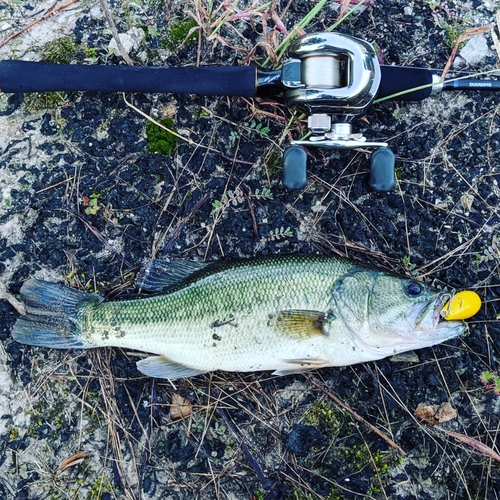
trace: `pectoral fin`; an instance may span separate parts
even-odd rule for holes
[[[302,339],[317,335],[328,335],[328,331],[325,327],[328,323],[334,320],[335,316],[330,312],[325,312],[306,310],[286,310],[279,313],[277,317],[277,325],[279,329],[299,339]]]
[[[202,374],[206,372],[193,369],[177,363],[173,362],[164,356],[151,356],[137,362],[136,365],[139,371],[148,376],[158,378],[168,379],[172,380],[194,376]]]

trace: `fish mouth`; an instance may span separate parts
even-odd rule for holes
[[[445,304],[449,300],[452,295],[450,292],[444,291],[439,293],[433,301],[425,302],[414,305],[410,312],[408,319],[414,326],[414,331],[430,334],[434,337],[437,342],[458,336],[466,331],[467,327],[465,323],[461,321],[445,321],[441,313]]]

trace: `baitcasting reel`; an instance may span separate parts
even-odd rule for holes
[[[319,147],[331,149],[384,148],[383,154],[375,155],[370,178],[370,186],[376,190],[387,191],[393,188],[395,183],[394,166],[394,156],[385,142],[369,142],[361,133],[353,133],[351,120],[365,112],[376,96],[380,85],[381,75],[380,65],[373,47],[365,41],[339,33],[317,33],[304,36],[292,43],[289,51],[290,59],[283,65],[281,81],[285,89],[284,98],[287,105],[308,114],[308,127],[310,134],[307,139],[293,141],[284,153],[283,185],[290,189],[303,189],[307,183],[306,153],[304,147]]]

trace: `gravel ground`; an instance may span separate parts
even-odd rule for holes
[[[496,499],[500,497],[498,450],[500,397],[482,381],[485,372],[499,373],[498,276],[500,266],[498,160],[500,142],[499,101],[495,94],[458,92],[439,95],[418,103],[380,102],[354,125],[369,138],[388,141],[396,155],[397,187],[391,194],[370,192],[367,183],[369,159],[367,151],[310,151],[310,182],[303,192],[289,192],[280,185],[280,157],[288,139],[299,136],[301,125],[284,106],[264,100],[187,95],[72,93],[30,96],[0,95],[0,284],[16,296],[25,278],[37,277],[114,297],[134,292],[134,274],[150,257],[172,255],[206,261],[290,252],[344,255],[441,285],[477,290],[485,306],[470,324],[470,335],[396,359],[279,378],[268,374],[212,374],[171,383],[142,376],[135,368],[137,354],[112,348],[86,352],[31,348],[15,343],[9,335],[18,313],[7,301],[0,300],[0,497],[7,499],[330,499]],[[264,60],[284,37],[280,23],[289,31],[317,4],[313,2],[240,2],[233,9],[230,3],[145,0],[140,2],[112,2],[111,11],[119,32],[131,36],[130,56],[136,65],[243,65]],[[467,28],[494,24],[498,1],[368,1],[336,29],[376,43],[382,62],[442,69],[449,59],[456,36]],[[51,15],[0,47],[0,58],[39,59],[62,53],[46,43],[67,39],[64,54],[72,63],[125,64],[112,48],[110,26],[96,0],[81,0]],[[0,35],[3,39],[41,17],[54,2],[5,0],[0,6]],[[476,72],[495,69],[498,60],[490,33],[476,37],[455,60],[460,70]],[[145,118],[140,112],[155,118],[170,118],[182,139],[171,156],[148,151]],[[339,2],[327,2],[307,27],[308,32],[325,30],[339,18]],[[431,425],[414,416],[418,406],[443,405]],[[175,414],[182,409],[190,414],[182,420]]]

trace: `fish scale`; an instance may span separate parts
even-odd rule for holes
[[[320,367],[345,365],[378,359],[394,353],[435,344],[463,333],[467,329],[463,322],[439,322],[434,319],[436,310],[442,307],[442,295],[411,279],[364,267],[345,259],[313,255],[290,255],[193,265],[183,261],[152,263],[147,276],[140,282],[157,294],[141,298],[110,301],[59,285],[30,280],[20,290],[27,304],[28,315],[18,320],[12,333],[16,340],[32,345],[81,348],[111,346],[140,350],[154,355],[137,362],[138,369],[148,375],[172,379],[204,373],[214,370],[239,371],[273,370],[279,374],[300,372]],[[48,308],[53,311],[52,317],[44,313]],[[426,325],[426,331],[420,331],[420,325]]]

